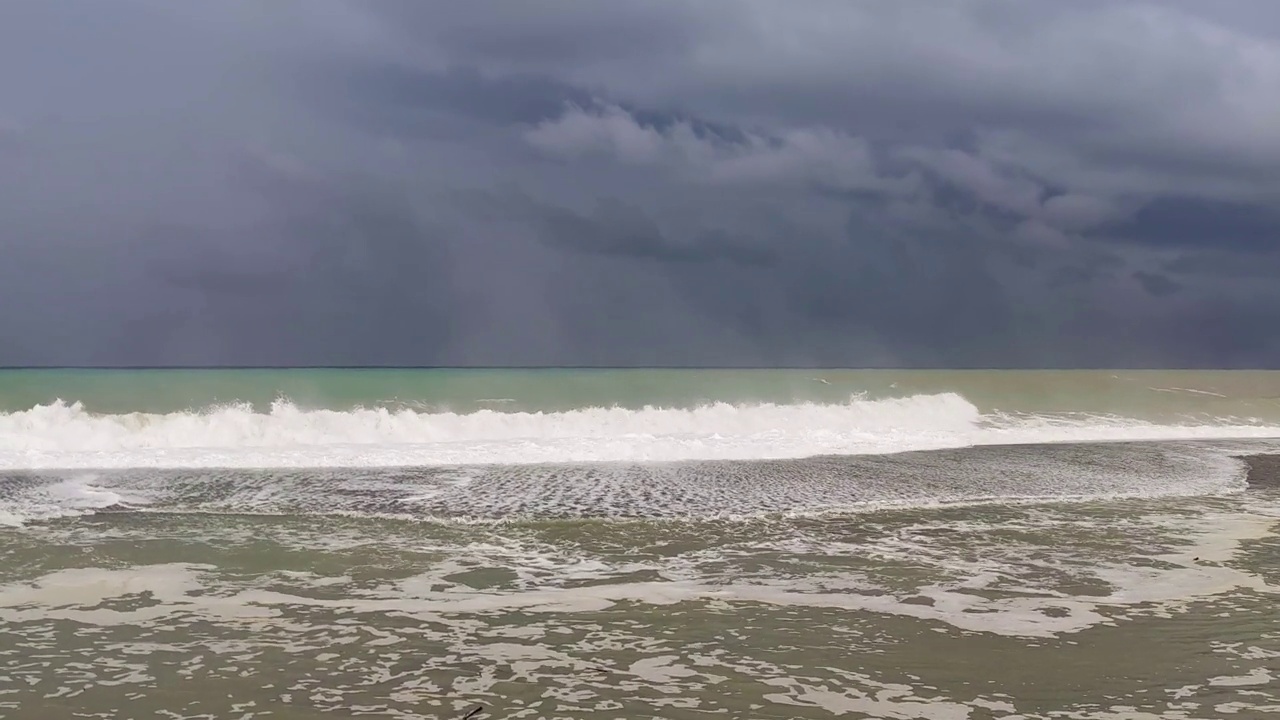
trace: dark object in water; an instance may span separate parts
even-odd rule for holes
[[[485,709],[483,705],[479,705],[466,714],[462,720],[470,720],[476,716]]]

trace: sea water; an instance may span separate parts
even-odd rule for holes
[[[348,717],[453,718],[579,717],[656,718],[1262,718],[1280,712],[1280,496],[1275,482],[1248,482],[1242,456],[1280,449],[1280,372],[711,370],[300,370],[0,371],[0,717]]]

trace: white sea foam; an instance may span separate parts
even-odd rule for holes
[[[1280,427],[1236,419],[1180,425],[1164,425],[1104,415],[985,415],[959,394],[944,393],[875,400],[855,398],[841,404],[712,404],[692,409],[658,408],[587,408],[563,412],[503,412],[489,409],[463,414],[406,409],[304,410],[282,399],[264,413],[239,405],[168,414],[93,414],[77,403],[57,403],[0,415],[0,469],[171,467],[367,467],[580,462],[776,459],[826,455],[876,454],[997,444],[1255,437],[1280,437]]]
[[[1157,392],[1172,393],[1185,393],[1226,399],[1228,396],[1220,393],[1192,388],[1174,387],[1150,387],[1149,389]]]
[[[920,533],[931,525],[908,526],[852,544],[815,536],[805,542],[750,542],[667,557],[615,558],[565,546],[510,539],[429,548],[446,556],[415,575],[390,583],[319,597],[291,592],[285,585],[340,588],[346,580],[293,573],[234,588],[210,566],[178,563],[124,568],[62,569],[27,582],[0,585],[0,611],[12,622],[60,619],[94,625],[148,625],[180,614],[218,620],[282,617],[286,608],[314,607],[380,615],[397,614],[440,623],[477,613],[516,612],[532,614],[596,613],[627,603],[661,606],[708,601],[781,607],[831,609],[921,620],[970,632],[1025,638],[1054,638],[1141,617],[1174,616],[1196,603],[1244,592],[1273,597],[1280,589],[1258,574],[1234,565],[1246,543],[1274,537],[1276,521],[1244,512],[1215,514],[1193,519],[1182,516],[1154,516],[1130,519],[1123,542],[1113,551],[1063,543],[1057,532],[1072,532],[1095,541],[1103,526],[1070,518],[1031,518],[1011,526],[1026,533],[1041,531],[1048,519],[1053,535],[1021,546],[974,540],[991,536],[990,523],[948,524],[955,538]],[[473,588],[458,578],[478,568],[499,569],[514,579],[501,587]],[[125,609],[104,608],[109,601],[148,592],[157,604]],[[803,558],[859,557],[867,561],[858,570],[835,564],[809,566]],[[1179,540],[1177,548],[1149,555],[1134,552],[1132,543]],[[1213,685],[1261,684],[1272,679],[1255,672],[1247,676],[1213,678]],[[764,556],[797,563],[776,568],[754,561]],[[928,570],[922,577],[900,572],[903,567]],[[1104,593],[1077,589],[1101,584]],[[649,579],[635,579],[638,571],[648,571]]]
[[[62,517],[72,517],[121,504],[125,499],[119,493],[93,485],[94,475],[81,475],[61,482],[30,488],[27,492],[0,500],[0,526],[16,527],[32,521],[50,520]]]

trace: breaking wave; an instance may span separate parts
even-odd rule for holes
[[[711,404],[691,409],[659,408],[585,408],[564,412],[505,412],[489,409],[462,414],[405,409],[307,410],[282,398],[262,413],[244,404],[165,414],[95,414],[78,403],[58,402],[0,416],[0,469],[27,469],[358,467],[508,465],[565,462],[617,462],[792,459],[823,455],[867,455],[999,444],[1280,437],[1280,427],[1238,418],[1161,425],[1112,415],[1075,414],[985,414],[960,394],[944,393],[874,400],[857,397],[837,404]]]

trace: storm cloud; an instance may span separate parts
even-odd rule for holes
[[[424,3],[413,0],[171,3],[160,0],[15,0],[0,7],[0,365],[447,365],[1280,366],[1280,47],[1280,7],[1266,0],[1205,3],[1164,0],[889,2],[747,0],[697,3],[657,0]]]

